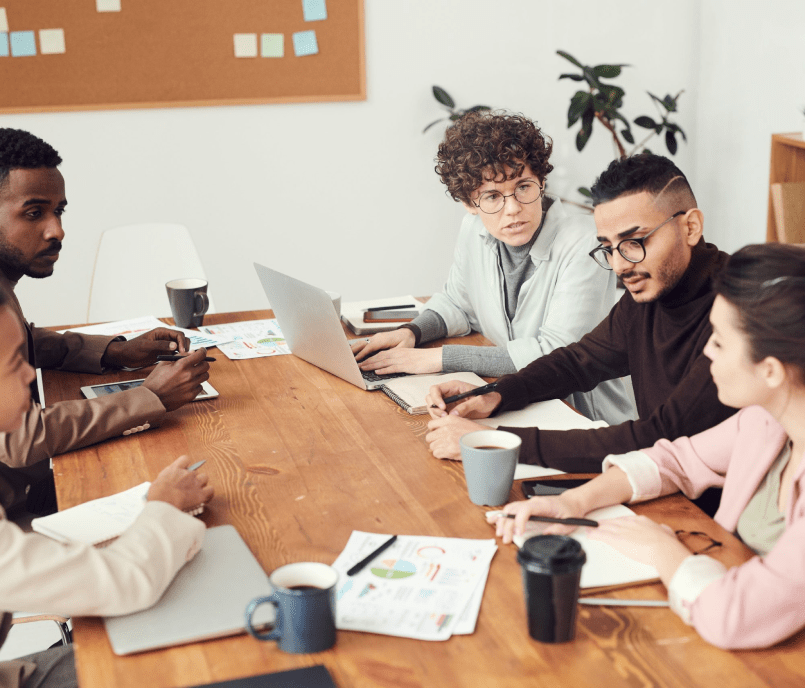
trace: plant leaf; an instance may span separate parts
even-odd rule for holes
[[[665,98],[663,99],[663,103],[669,112],[676,112],[676,99],[671,96],[670,94],[666,94]]]
[[[587,187],[579,187],[577,190],[580,194],[586,197],[591,198],[592,198],[592,195],[590,191]]]
[[[556,50],[557,54],[569,61],[576,66],[580,68],[584,67],[578,60],[566,52],[561,50]]]
[[[451,96],[442,88],[434,85],[432,88],[433,94],[436,100],[441,104],[449,108],[455,108],[455,103]]]
[[[621,74],[621,67],[627,66],[629,65],[598,65],[592,68],[596,77],[601,78],[615,78]]]
[[[638,116],[633,122],[638,126],[649,129],[654,129],[657,125],[651,117],[645,116]]]
[[[677,125],[675,125],[676,129],[678,132],[682,137],[685,142],[687,142],[687,139],[685,134],[683,130]]]
[[[666,145],[669,151],[673,156],[677,151],[678,145],[675,136],[673,132],[669,130],[666,133],[665,140],[666,138]]]
[[[575,95],[572,97],[568,111],[568,127],[569,129],[590,106],[592,96],[590,93],[583,91],[577,91]]]
[[[621,134],[626,141],[630,144],[634,145],[635,141],[633,136],[630,130],[628,129],[622,129]]]
[[[429,124],[424,128],[422,133],[424,133],[428,131],[431,127],[440,122],[445,118],[441,118],[434,121]]]
[[[491,107],[484,105],[476,105],[464,111],[464,114],[472,112],[487,111],[491,110]]]
[[[651,150],[649,148],[645,147],[644,147],[642,151],[641,151],[642,153],[653,154]]]
[[[560,75],[559,80],[567,78],[576,81],[584,81],[584,77],[580,75],[567,73],[563,73],[565,74]]]

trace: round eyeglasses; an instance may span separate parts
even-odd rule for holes
[[[605,269],[609,270],[613,269],[611,263],[613,251],[617,250],[620,255],[626,260],[634,264],[642,262],[646,256],[646,251],[644,243],[650,236],[677,217],[685,214],[688,211],[678,211],[659,225],[640,238],[631,238],[623,240],[616,246],[599,246],[591,251],[589,254],[596,262],[600,266]]]
[[[473,201],[473,204],[486,214],[494,214],[500,212],[504,207],[507,198],[513,196],[518,203],[525,204],[530,204],[536,202],[542,195],[543,187],[535,181],[527,180],[523,180],[517,186],[515,190],[512,194],[502,194],[500,191],[492,190],[482,193],[477,202]]]

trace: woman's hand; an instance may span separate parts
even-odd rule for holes
[[[561,495],[545,497],[537,497],[527,500],[509,503],[505,506],[501,512],[493,512],[486,516],[488,523],[496,525],[496,536],[501,537],[504,544],[511,543],[514,535],[523,535],[530,530],[537,534],[566,534],[572,532],[576,527],[557,524],[541,524],[529,522],[530,516],[547,516],[557,518],[578,518],[585,517],[586,513],[581,505],[568,495],[569,491]],[[515,515],[513,519],[507,515]]]

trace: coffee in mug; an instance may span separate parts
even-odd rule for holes
[[[165,284],[173,319],[177,326],[184,328],[200,326],[203,322],[203,317],[209,308],[209,301],[207,293],[208,282],[202,279],[190,278],[171,280]]]
[[[270,596],[257,598],[250,603],[246,610],[246,628],[251,635],[260,640],[276,640],[279,648],[285,652],[299,654],[321,652],[333,646],[336,640],[335,617],[335,590],[338,579],[338,572],[327,564],[312,562],[304,562],[285,565],[275,570],[268,578],[274,591]],[[253,624],[253,617],[259,606],[266,603],[275,605],[277,610],[274,628],[268,633],[258,633]]]
[[[461,437],[460,442],[461,455],[470,499],[474,504],[480,505],[499,506],[506,503],[510,493],[517,464],[521,440],[518,436],[508,432],[491,429],[469,433]]]

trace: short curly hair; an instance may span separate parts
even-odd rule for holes
[[[26,131],[10,128],[0,128],[0,188],[4,185],[12,169],[56,168],[63,160],[54,148],[41,139]]]
[[[470,204],[474,192],[489,179],[489,171],[493,171],[495,180],[511,179],[520,175],[526,164],[542,183],[553,167],[548,161],[552,150],[552,141],[542,133],[534,122],[522,115],[483,111],[467,113],[446,130],[445,137],[438,150],[435,170],[454,200]]]

